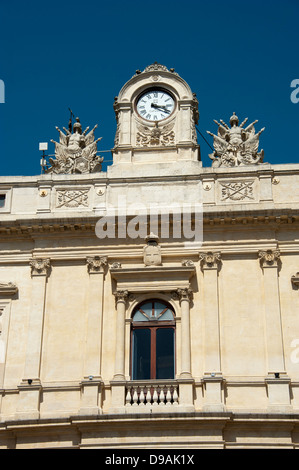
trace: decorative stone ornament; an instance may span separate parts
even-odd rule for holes
[[[152,233],[150,235],[145,238],[147,239],[145,239],[147,243],[143,250],[144,262],[145,266],[158,266],[162,264],[161,251],[161,247],[158,245],[159,237]]]
[[[263,149],[258,153],[259,142],[259,137],[265,128],[261,129],[257,134],[255,133],[254,124],[259,121],[255,121],[244,129],[244,126],[248,119],[247,117],[239,126],[239,120],[234,112],[230,119],[230,128],[223,120],[219,124],[215,119],[214,121],[218,126],[218,131],[217,136],[208,131],[206,132],[214,138],[214,152],[209,155],[213,167],[228,167],[254,165],[259,164],[263,162],[264,153]]]
[[[105,268],[107,265],[107,257],[102,257],[97,256],[93,257],[89,257],[86,259],[88,270],[89,273],[92,274],[99,273],[103,273]]]
[[[59,133],[59,143],[51,140],[55,145],[55,159],[49,158],[50,166],[46,165],[44,169],[45,173],[64,174],[69,174],[76,173],[80,174],[97,172],[101,171],[103,158],[97,155],[97,143],[103,138],[94,139],[94,131],[97,127],[97,124],[88,134],[89,126],[82,133],[82,128],[79,117],[78,119],[77,117],[72,129],[71,121],[70,120],[69,129],[63,128],[66,133],[62,132],[57,126],[56,128]]]
[[[47,276],[49,273],[51,265],[49,257],[44,259],[42,258],[33,258],[29,263],[31,267],[31,275],[34,276],[39,276],[39,275],[43,276]]]
[[[299,289],[299,272],[297,272],[295,276],[294,274],[291,278],[292,285],[297,289]]]
[[[221,261],[221,253],[219,252],[208,252],[204,253],[199,253],[199,258],[201,262],[202,269],[219,269]]]
[[[263,268],[268,267],[276,267],[278,266],[278,262],[280,258],[280,251],[278,250],[269,250],[271,249],[264,251],[263,250],[259,251],[258,256],[260,260],[261,265]]]

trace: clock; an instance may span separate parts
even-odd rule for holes
[[[172,95],[168,92],[164,90],[160,89],[149,89],[138,97],[136,107],[138,115],[144,119],[150,121],[159,121],[165,119],[170,116],[173,112],[175,107],[175,101]]]

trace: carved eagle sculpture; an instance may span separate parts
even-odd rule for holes
[[[173,130],[174,122],[173,122],[159,128],[158,123],[155,123],[154,127],[148,127],[143,125],[137,124],[138,131],[136,135],[136,141],[137,145],[144,146],[151,146],[160,145],[164,146],[173,144],[175,135]]]

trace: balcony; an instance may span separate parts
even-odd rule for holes
[[[127,382],[126,387],[126,392],[125,405],[127,409],[130,408],[135,411],[138,406],[139,411],[149,409],[156,408],[156,411],[161,411],[178,406],[179,400],[179,396],[178,394],[179,390],[178,383],[173,380],[165,380],[161,381],[135,381]]]

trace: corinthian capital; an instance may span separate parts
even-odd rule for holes
[[[258,256],[260,260],[261,267],[265,268],[266,267],[278,267],[278,262],[280,258],[280,251],[278,250],[272,250],[268,249],[270,250],[262,251],[262,250],[258,252]]]
[[[190,302],[192,298],[192,289],[188,288],[180,288],[176,290],[177,296],[180,302],[184,300],[186,300]]]
[[[129,294],[127,290],[121,291],[121,290],[119,291],[115,291],[114,294],[116,303],[121,302],[126,302]]]
[[[49,274],[50,270],[50,266],[51,266],[49,258],[34,258],[29,261],[29,263],[31,267],[31,274],[32,276],[36,276],[41,275],[46,276]]]
[[[201,262],[202,269],[219,269],[221,262],[221,253],[219,252],[202,252],[204,253],[199,253],[199,258]]]
[[[90,274],[99,273],[103,273],[106,265],[107,265],[107,257],[102,257],[97,256],[93,257],[89,257],[86,259],[88,270],[88,271]]]

